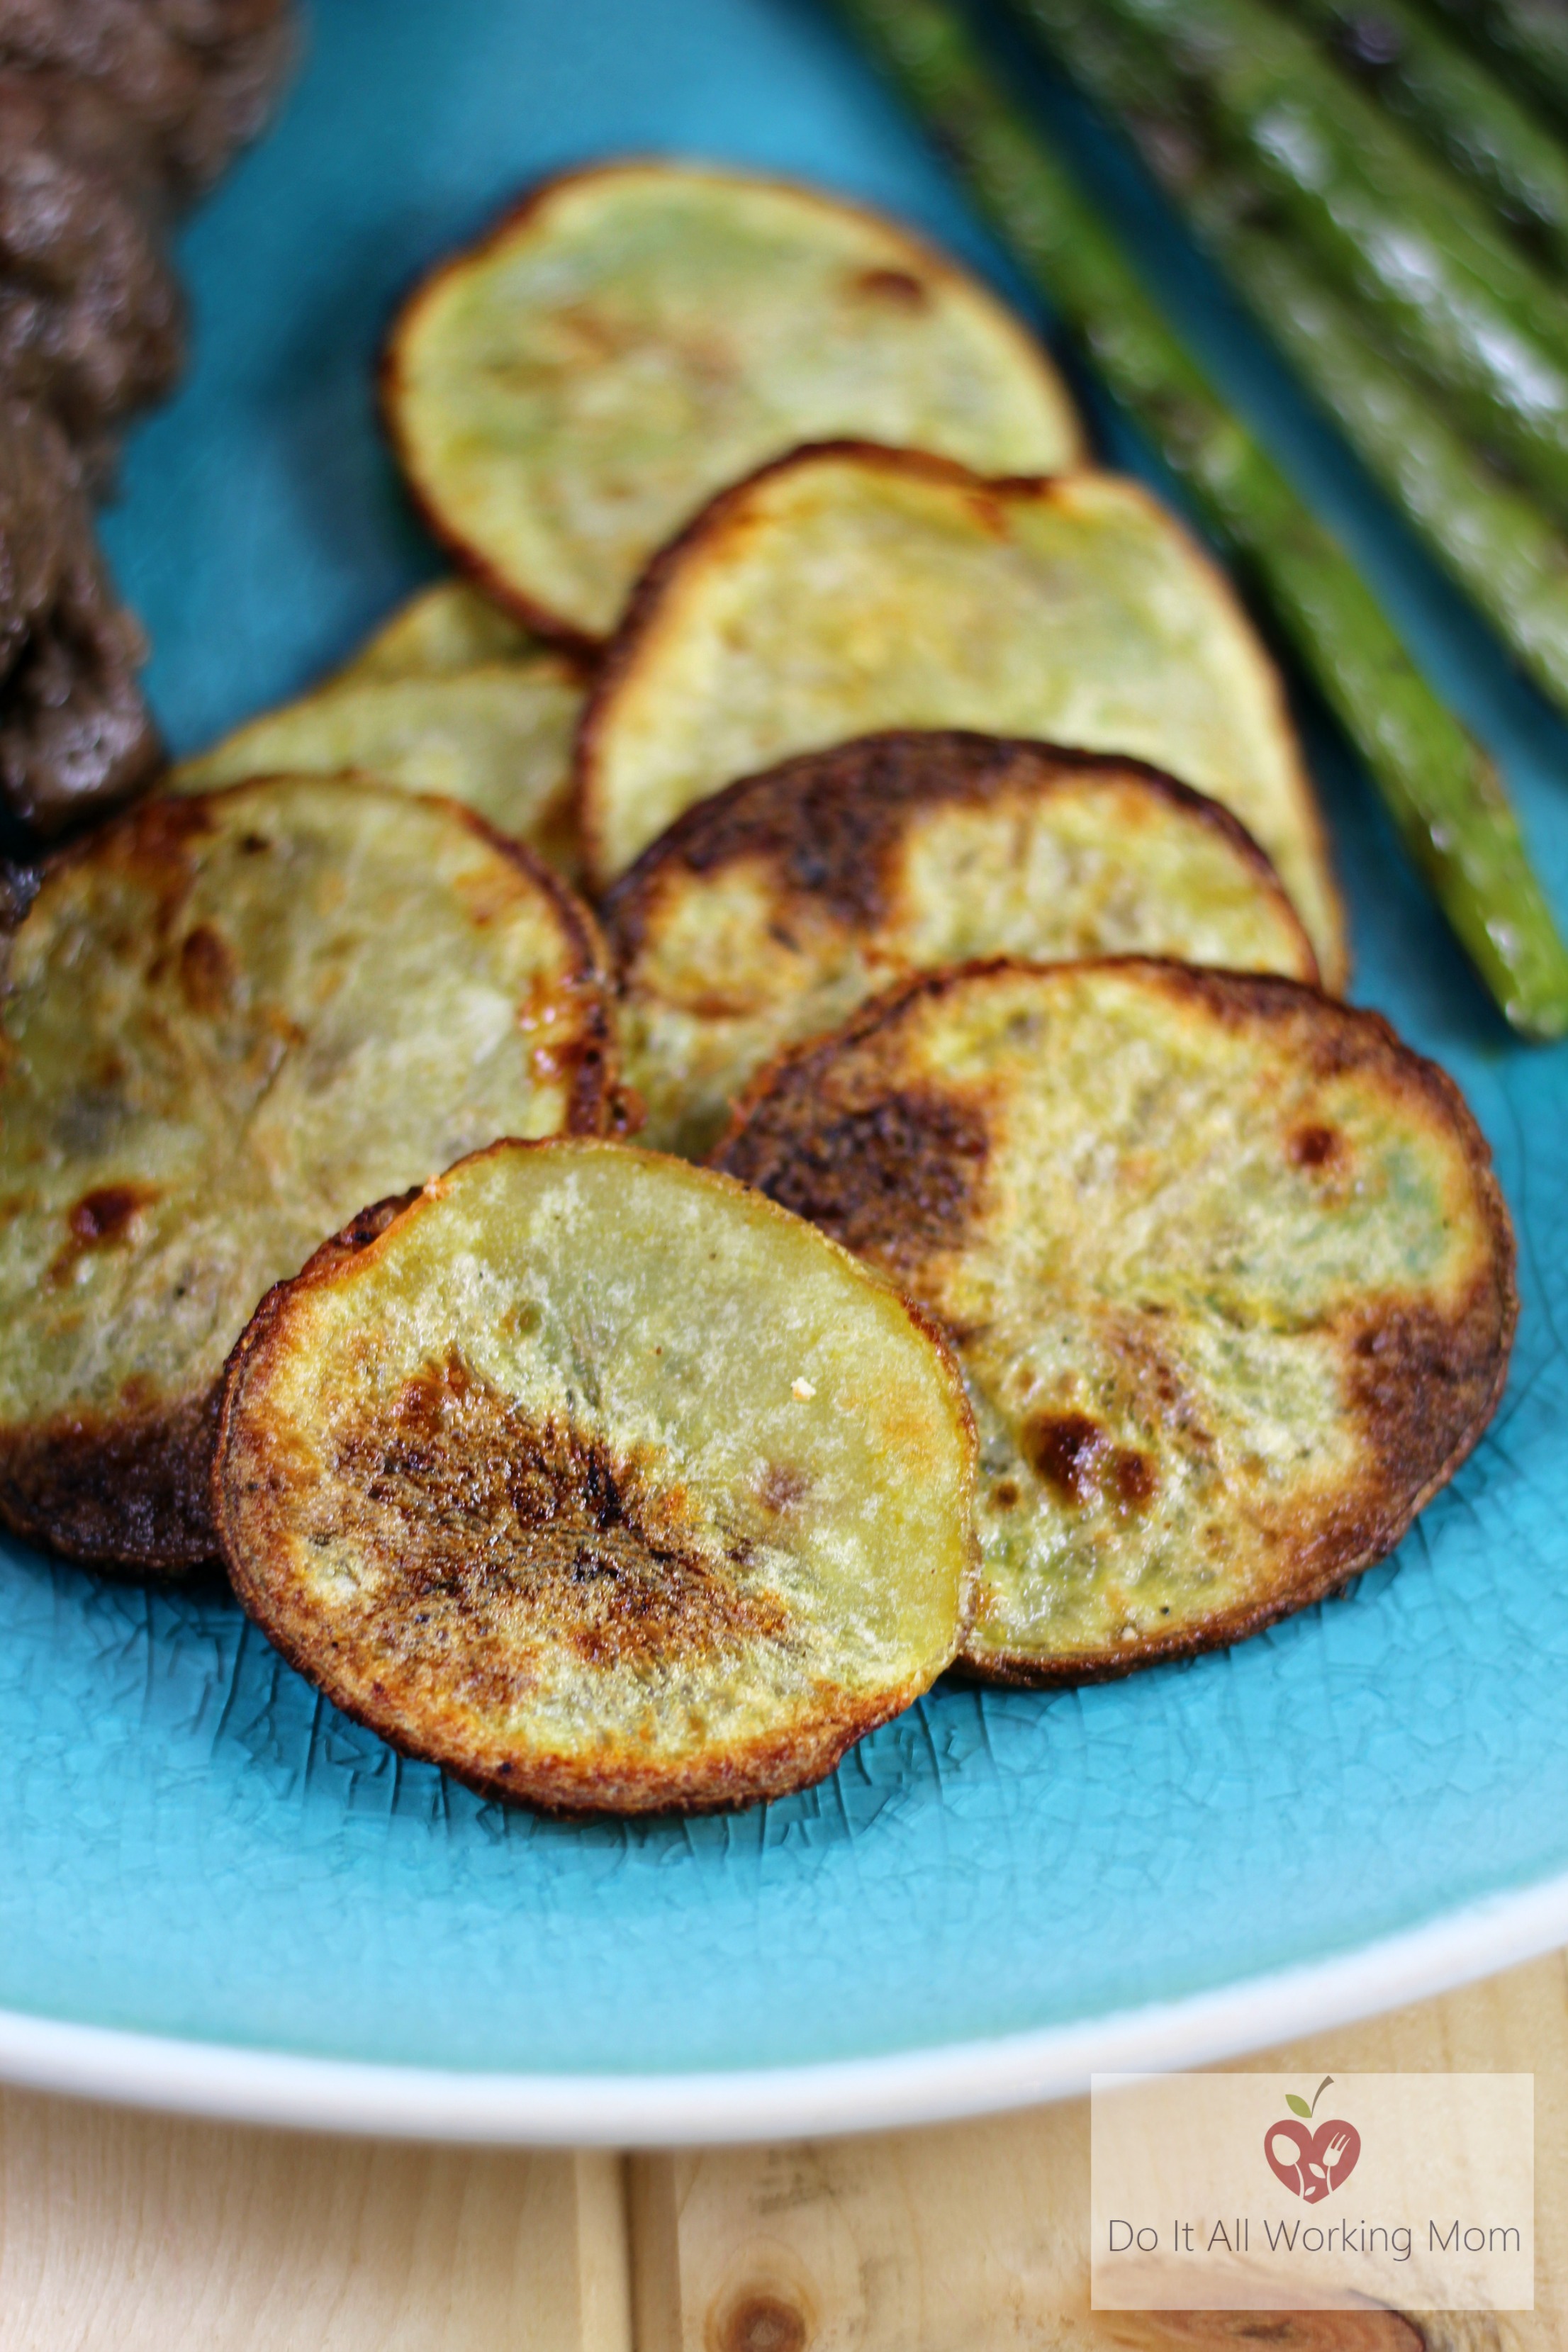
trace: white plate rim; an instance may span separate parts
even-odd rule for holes
[[[1568,1873],[1487,1898],[1347,1952],[1178,1998],[1009,2036],[794,2067],[643,2074],[484,2073],[322,2058],[62,2021],[0,2009],[0,2078],[26,2088],[219,2120],[360,2136],[491,2145],[654,2147],[798,2138],[930,2125],[1087,2094],[1093,2073],[1170,2070],[1215,2063],[1432,1996],[1568,1943]]]

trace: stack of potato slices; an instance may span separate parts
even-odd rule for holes
[[[1501,1393],[1515,1314],[1510,1229],[1480,1136],[1453,1086],[1374,1017],[1341,1005],[1349,952],[1323,830],[1276,672],[1223,576],[1146,490],[1085,466],[1073,408],[1044,352],[982,286],[894,225],[815,192],[710,169],[643,162],[552,181],[418,289],[394,327],[382,382],[389,432],[417,503],[468,577],[424,591],[327,683],[174,772],[164,795],[57,861],[15,928],[0,1076],[0,1287],[18,1341],[0,1379],[0,1511],[79,1558],[171,1569],[219,1550],[246,1609],[336,1705],[488,1793],[571,1811],[710,1809],[803,1787],[946,1669],[1041,1685],[1100,1677],[1234,1640],[1335,1589],[1388,1549],[1477,1441]]]

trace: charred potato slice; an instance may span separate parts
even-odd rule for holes
[[[1037,968],[1001,963],[922,979],[765,1072],[717,1156],[720,1164],[804,1214],[907,1286],[955,1336],[980,1429],[982,1580],[965,1659],[983,1675],[1032,1684],[1090,1679],[1236,1640],[1329,1592],[1387,1552],[1476,1444],[1500,1395],[1516,1313],[1511,1232],[1483,1141],[1453,1085],[1372,1014],[1350,1010],[1298,983],[1133,961]]]
[[[383,373],[387,425],[416,501],[457,558],[530,625],[582,646],[608,635],[645,561],[720,488],[801,441],[847,434],[940,450],[990,472],[1044,472],[1077,460],[1079,430],[1064,389],[1040,347],[980,283],[885,219],[805,188],[665,163],[633,163],[579,172],[543,184],[477,246],[442,267],[416,292],[395,327]]]
[[[505,835],[525,842],[570,876],[577,865],[570,782],[572,738],[584,699],[580,673],[560,655],[540,652],[527,658],[437,675],[341,677],[297,701],[262,715],[172,772],[167,787],[179,793],[206,793],[245,779],[286,773],[327,775],[352,771],[387,784],[460,801]]]
[[[1223,578],[1171,516],[1134,483],[1094,472],[1039,481],[985,481],[929,456],[849,446],[801,451],[723,494],[648,571],[587,705],[577,746],[580,811],[588,868],[603,888],[691,803],[784,758],[882,729],[964,727],[1129,755],[1156,765],[1229,808],[1270,856],[1310,935],[1328,985],[1340,985],[1345,967],[1342,923],[1316,807],[1273,667]]]
[[[619,1024],[626,1075],[647,1108],[644,1141],[697,1157],[715,1141],[731,1100],[756,1069],[784,1046],[837,1025],[868,997],[917,971],[1004,953],[1041,961],[1132,951],[1316,981],[1313,950],[1268,862],[1239,824],[1216,804],[1139,763],[947,730],[875,736],[784,763],[697,803],[650,847],[610,895],[603,912],[619,977]]]
[[[566,1811],[712,1810],[774,1796],[822,1778],[853,1741],[910,1703],[954,1656],[973,1567],[973,1431],[955,1364],[915,1309],[813,1229],[726,1179],[616,1143],[502,1143],[451,1170],[399,1213],[353,1231],[267,1300],[235,1351],[213,1484],[225,1558],[242,1602],[282,1652],[336,1704],[406,1751],[437,1760],[486,1793]]]
[[[198,798],[150,801],[56,858],[9,942],[0,1045],[0,1515],[14,1528],[85,1559],[173,1570],[214,1554],[206,1491],[216,1385],[227,1354],[268,1285],[292,1272],[359,1203],[416,1181],[497,1135],[599,1130],[606,1120],[605,1013],[594,926],[563,885],[458,806],[351,782],[286,778]]]
[[[442,677],[498,663],[521,660],[540,651],[538,641],[482,592],[464,581],[445,579],[419,592],[399,607],[338,673],[339,680]]]

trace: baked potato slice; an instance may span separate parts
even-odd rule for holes
[[[212,795],[147,802],[57,856],[9,940],[0,1031],[0,1516],[16,1530],[83,1559],[172,1571],[214,1555],[206,1487],[216,1389],[226,1359],[260,1297],[365,1201],[411,1184],[498,1135],[600,1130],[609,1116],[605,1004],[597,936],[585,909],[534,859],[457,805],[346,780],[260,781]]]
[[[580,815],[588,869],[603,889],[693,801],[792,755],[890,727],[969,728],[1144,759],[1229,808],[1272,859],[1311,940],[1328,985],[1338,988],[1346,971],[1342,922],[1319,816],[1274,667],[1223,577],[1171,515],[1131,481],[1091,471],[1048,480],[984,481],[959,467],[914,452],[843,446],[798,451],[715,499],[690,530],[651,565],[588,702],[577,743]]]
[[[338,1706],[406,1751],[437,1761],[485,1793],[567,1811],[713,1811],[778,1795],[822,1778],[855,1739],[909,1704],[955,1655],[973,1570],[973,1431],[955,1363],[917,1309],[809,1226],[727,1179],[614,1142],[504,1143],[466,1160],[393,1215],[375,1213],[268,1297],[236,1350],[227,1381],[213,1485],[224,1555],[240,1601],[284,1654]]]
[[[460,801],[501,832],[526,843],[560,870],[574,876],[577,861],[571,786],[571,745],[584,698],[581,674],[563,656],[542,651],[526,657],[438,674],[340,677],[291,703],[259,716],[171,772],[165,788],[179,793],[206,793],[248,778],[286,773],[361,773],[384,783]]]
[[[1516,1310],[1511,1231],[1484,1143],[1455,1087],[1381,1021],[1291,981],[1112,961],[1043,968],[1001,962],[923,978],[869,1004],[835,1037],[801,1047],[761,1076],[716,1159],[899,1278],[955,1338],[980,1431],[981,1580],[965,1660],[982,1675],[1029,1684],[1089,1680],[1238,1639],[1331,1591],[1387,1552],[1476,1444],[1502,1391]]]
[[[940,450],[989,472],[1044,472],[1077,461],[1080,434],[1067,392],[1038,343],[980,282],[888,220],[816,191],[717,170],[649,160],[591,168],[544,183],[476,246],[445,263],[416,291],[395,323],[384,364],[384,404],[390,435],[416,502],[456,558],[529,626],[583,647],[607,636],[644,562],[718,488],[802,441],[847,434]]]
[[[618,1024],[625,1075],[647,1106],[646,1143],[698,1158],[717,1139],[731,1101],[757,1068],[786,1045],[836,1026],[868,996],[918,971],[1003,953],[1039,962],[1131,951],[1316,981],[1313,950],[1270,865],[1239,824],[1215,803],[1138,762],[961,732],[902,730],[805,755],[695,803],[649,848],[611,892],[602,912],[618,979]]]
[[[479,590],[466,581],[447,578],[419,591],[394,612],[337,674],[339,679],[429,677],[526,658],[542,650],[539,641]]]

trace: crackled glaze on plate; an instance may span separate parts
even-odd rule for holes
[[[1513,1381],[1491,1436],[1391,1563],[1332,1602],[1229,1654],[1055,1697],[945,1686],[865,1743],[821,1790],[736,1819],[584,1829],[500,1811],[392,1753],[316,1701],[215,1587],[147,1594],[7,1548],[0,1560],[0,2065],[36,2078],[318,2120],[396,2121],[329,2072],[295,2105],[263,2053],[462,2073],[402,2102],[405,2127],[625,2132],[653,2138],[699,2110],[711,2130],[900,2118],[1058,2088],[1127,2048],[1125,2012],[1168,2002],[1162,2060],[1207,2054],[1492,1965],[1564,1930],[1561,1902],[1521,1892],[1568,1873],[1568,1056],[1512,1045],[1467,976],[1344,753],[1308,728],[1352,904],[1359,1000],[1377,1004],[1458,1076],[1491,1140],[1521,1233],[1523,1308]],[[278,128],[196,218],[184,247],[195,294],[198,364],[180,399],[135,435],[108,539],[122,582],[153,628],[153,693],[178,752],[307,682],[433,566],[376,438],[369,373],[381,325],[407,280],[531,174],[593,152],[668,148],[807,174],[893,208],[994,271],[996,261],[904,122],[807,0],[662,0],[656,46],[638,2],[321,0],[308,70]],[[1559,908],[1568,908],[1568,740],[1410,547],[1103,145],[1089,144],[1163,289],[1396,606],[1423,657],[1504,759]],[[723,2070],[835,2066],[818,2104],[716,2080]],[[70,2022],[225,2045],[205,2056],[70,2036]],[[1274,2005],[1229,1988],[1289,1969]]]

